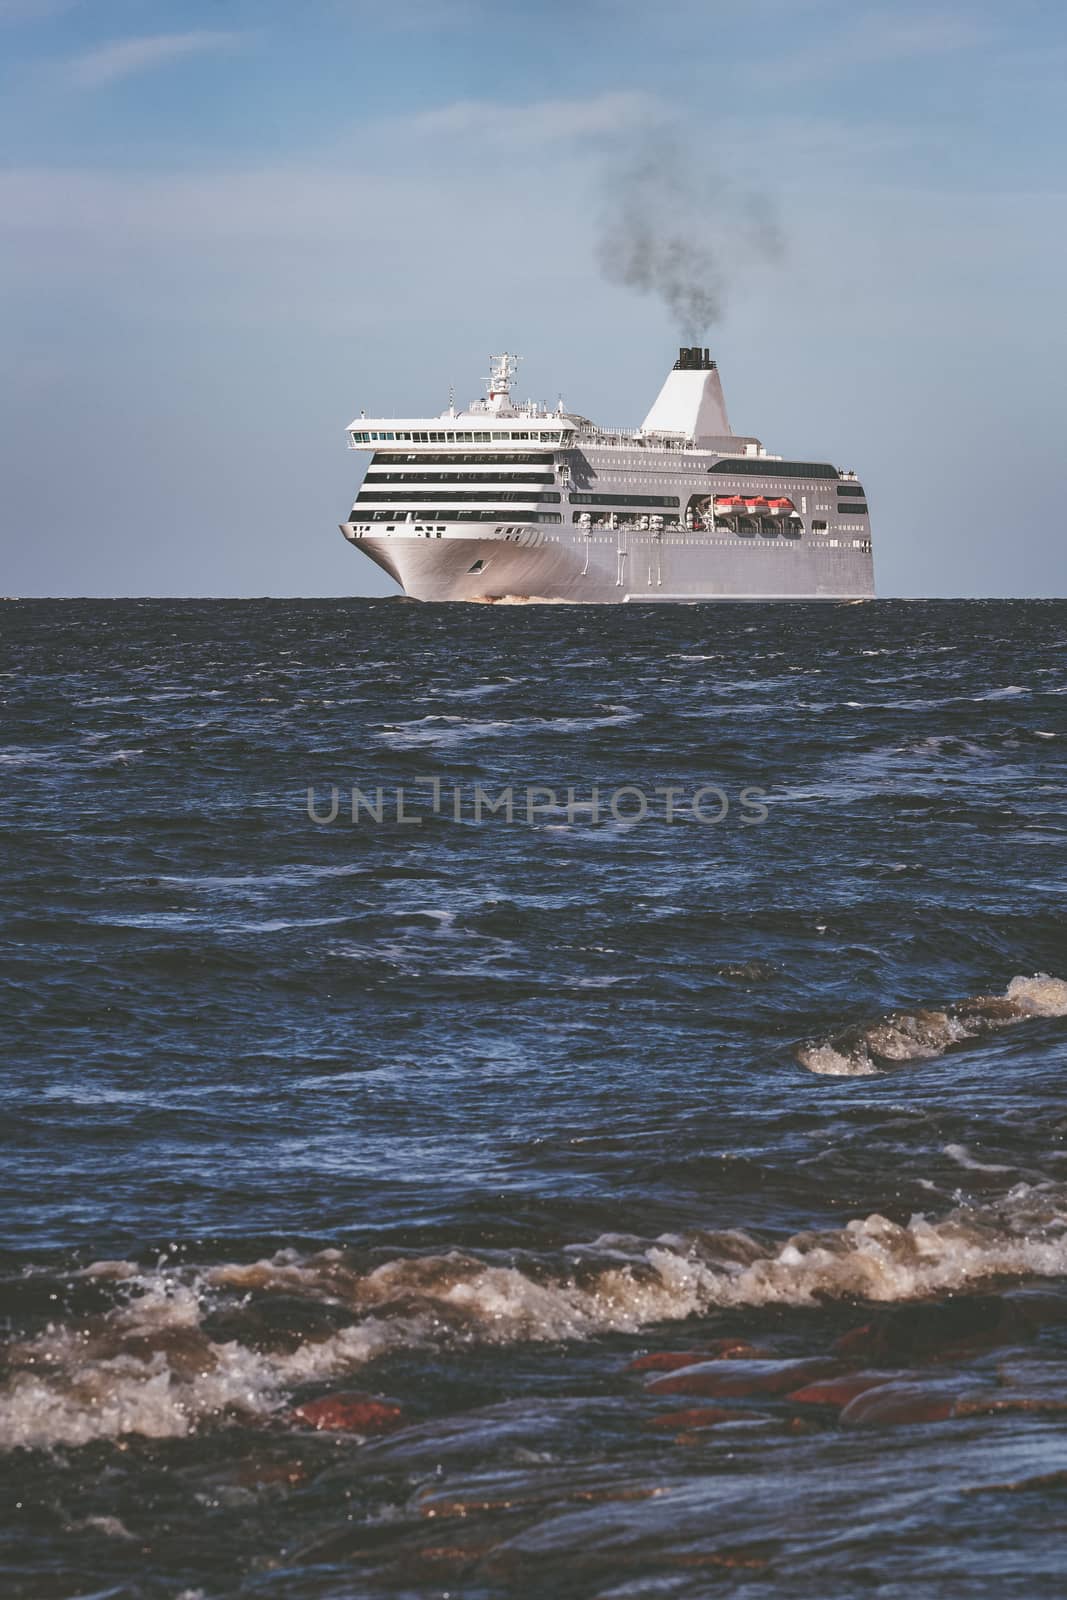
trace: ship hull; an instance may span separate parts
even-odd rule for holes
[[[834,600],[874,597],[873,563],[869,543],[841,544],[783,537],[719,538],[695,533],[674,538],[625,533],[587,538],[567,533],[547,535],[532,526],[504,538],[453,528],[432,536],[403,533],[364,534],[348,524],[341,527],[350,543],[390,574],[409,597],[420,600],[476,602],[529,601],[610,604],[657,601],[683,603],[717,600]]]

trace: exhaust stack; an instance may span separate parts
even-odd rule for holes
[[[726,411],[725,402],[717,367],[707,348],[681,347],[676,361],[641,427],[641,433],[664,433],[680,435],[696,443],[733,437]]]

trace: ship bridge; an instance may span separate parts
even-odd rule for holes
[[[432,418],[358,418],[349,425],[349,447],[374,452],[351,514],[352,524],[410,525],[418,532],[441,533],[448,523],[493,523],[510,532],[512,525],[561,521],[560,494],[556,484],[556,452],[571,442],[577,424],[559,407],[553,411],[534,401],[514,402],[511,392],[518,358],[508,353],[491,358],[485,395],[460,412],[451,404],[448,411]]]

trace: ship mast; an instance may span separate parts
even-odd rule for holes
[[[486,408],[494,413],[511,410],[510,394],[512,381],[516,375],[519,361],[522,357],[506,353],[490,356],[491,369],[488,377],[484,380],[487,386],[487,395]]]

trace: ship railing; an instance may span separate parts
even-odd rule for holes
[[[682,452],[693,450],[692,441],[682,438],[673,438],[662,435],[643,435],[632,431],[592,428],[582,428],[568,438],[568,444],[588,443],[629,448],[650,448]]]

